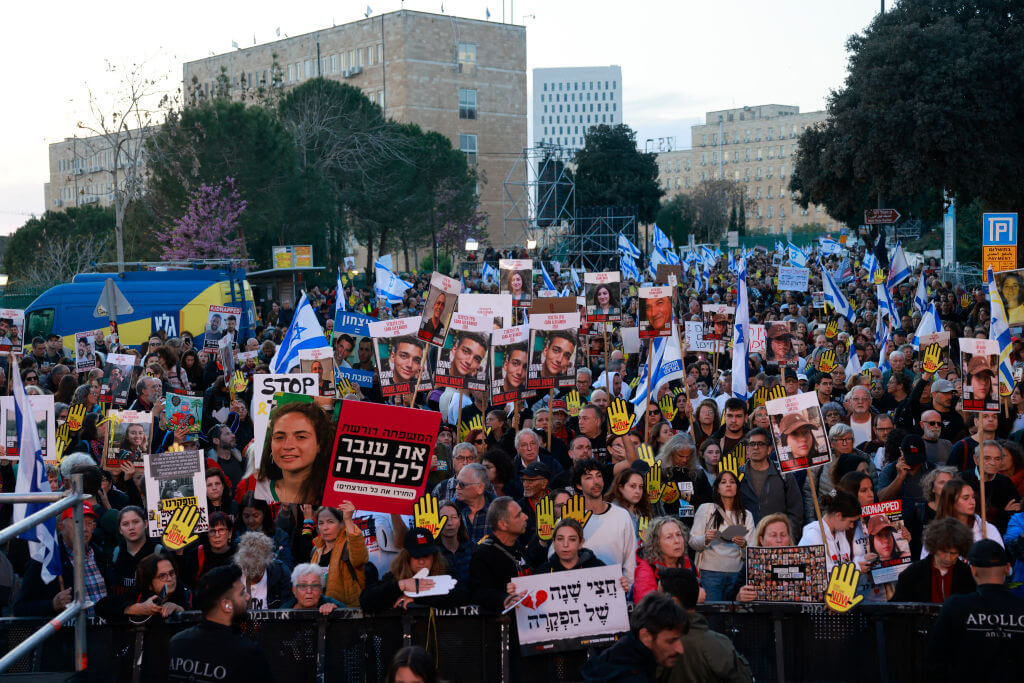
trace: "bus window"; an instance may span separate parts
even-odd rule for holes
[[[29,343],[34,337],[39,336],[45,339],[53,332],[54,312],[55,308],[45,308],[32,311],[28,313],[25,326],[25,338]]]

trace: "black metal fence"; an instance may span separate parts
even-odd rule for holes
[[[514,650],[513,623],[509,618],[483,614],[474,606],[440,612],[420,610],[365,617],[357,610],[339,610],[328,617],[305,611],[258,611],[243,628],[244,634],[260,644],[278,681],[345,681],[375,683],[386,679],[388,664],[396,651],[409,643],[423,646],[435,656],[442,679],[464,683],[505,681],[564,682],[581,680],[579,672],[589,653],[582,651],[522,657]],[[911,604],[861,605],[846,615],[833,614],[820,605],[761,605],[718,603],[701,606],[711,628],[728,636],[750,662],[757,681],[925,681],[923,662],[927,633],[939,606]],[[88,631],[88,668],[84,679],[106,683],[166,680],[169,637],[200,619],[196,612],[170,622],[140,624],[91,622]],[[56,636],[18,663],[9,675],[21,675],[31,672],[72,670],[71,632]],[[39,619],[0,619],[0,650],[7,651],[32,633],[40,624]]]

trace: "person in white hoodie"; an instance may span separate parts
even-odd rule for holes
[[[826,545],[826,569],[830,572],[833,566],[844,564],[853,561],[853,552],[849,533],[861,517],[861,507],[856,497],[844,491],[836,491],[833,495],[825,494],[819,498],[822,517],[821,524],[816,520],[809,523],[804,526],[799,546]],[[825,533],[824,541],[822,537],[822,527]]]

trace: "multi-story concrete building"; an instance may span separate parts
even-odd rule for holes
[[[702,180],[725,178],[740,182],[751,202],[746,215],[747,230],[778,233],[808,223],[819,223],[828,229],[836,229],[840,224],[819,205],[801,209],[788,189],[798,138],[804,129],[825,121],[826,111],[800,113],[799,107],[786,105],[761,105],[757,106],[708,112],[705,123],[691,126],[691,149],[658,153],[659,177],[668,198],[675,194],[690,192]]]
[[[553,68],[538,68],[533,71],[533,144],[538,147],[545,144],[560,146],[568,157],[583,146],[585,135],[593,127],[603,123],[611,125],[623,122],[622,74],[620,66],[609,66]]]
[[[139,180],[145,175],[145,150],[136,148],[144,139],[146,129],[137,129],[128,132],[123,138],[97,136],[68,138],[48,146],[49,168],[50,181],[44,184],[45,210],[60,211],[70,207],[94,204],[109,206],[112,202],[115,160],[118,165],[118,182],[122,188],[129,173]],[[113,144],[116,139],[121,143],[116,151]],[[132,171],[132,165],[138,166],[138,173]]]
[[[293,87],[318,76],[354,85],[384,109],[386,116],[403,123],[414,123],[447,136],[456,148],[463,150],[479,173],[480,209],[489,216],[489,230],[494,244],[501,244],[503,184],[518,155],[527,144],[526,39],[524,26],[402,10],[185,63],[184,84],[186,93],[194,88],[203,93],[215,91],[220,74],[227,77],[232,98],[241,98],[250,89],[273,82],[272,64],[279,63],[283,88]],[[518,244],[519,236],[508,235],[512,244]]]

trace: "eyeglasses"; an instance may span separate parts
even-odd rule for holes
[[[28,382],[38,382],[38,376],[26,376],[25,381]]]
[[[307,591],[320,590],[321,588],[320,583],[301,583],[295,585],[295,588],[300,591]]]
[[[474,456],[468,456],[458,455],[460,456],[455,456],[454,460],[458,462],[469,462],[477,460]]]
[[[481,482],[472,482],[456,481],[456,487],[460,489],[475,485]]]
[[[761,441],[754,442],[747,442],[747,448],[760,448],[768,446],[767,442]]]
[[[176,577],[176,573],[173,569],[169,571],[157,574],[156,577],[162,581],[168,581],[171,579]]]
[[[474,442],[476,444],[483,444],[485,443],[485,439],[483,438],[477,438],[479,439],[475,439]]]
[[[215,527],[208,530],[208,535],[214,535],[227,534],[229,530],[225,527]]]

